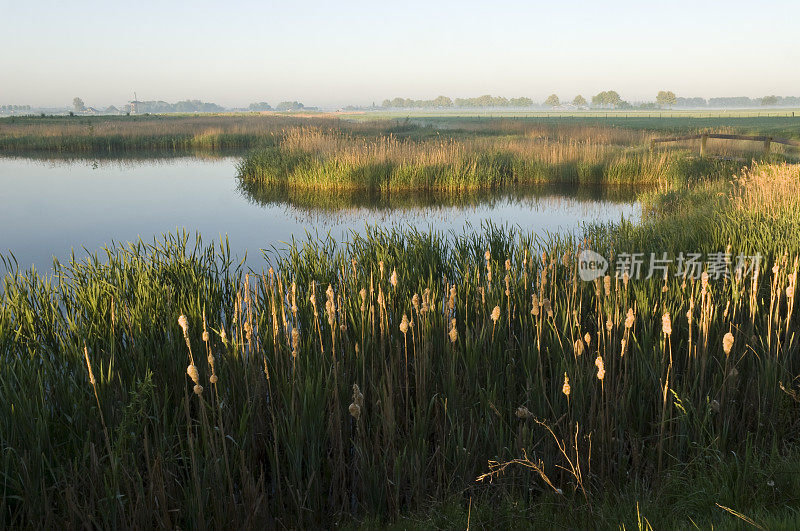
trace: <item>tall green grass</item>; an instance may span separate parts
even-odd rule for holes
[[[713,228],[685,224],[654,242],[658,226],[680,219],[666,207],[638,226],[589,227],[584,237],[540,237],[488,224],[479,232],[447,235],[405,229],[371,230],[344,243],[329,239],[292,242],[283,252],[266,254],[268,270],[247,273],[231,259],[227,246],[208,246],[183,234],[152,243],[110,247],[102,256],[56,265],[51,275],[15,270],[5,278],[0,315],[0,436],[3,482],[0,511],[6,524],[104,527],[319,526],[368,515],[385,523],[410,510],[423,510],[432,500],[490,500],[497,495],[589,510],[609,487],[633,482],[649,489],[673,471],[710,455],[760,455],[792,439],[798,421],[796,376],[800,371],[796,300],[799,246],[772,228],[777,219],[797,234],[796,167],[741,176],[708,215]],[[605,277],[583,283],[576,269],[577,252],[588,246],[609,257],[628,251],[683,250],[702,234],[706,248],[735,254],[760,241],[765,255],[757,277],[637,279]],[[475,479],[514,459],[540,470],[511,465],[490,484]],[[733,239],[743,218],[752,235],[746,240]],[[178,321],[183,314],[189,325],[184,335]]]

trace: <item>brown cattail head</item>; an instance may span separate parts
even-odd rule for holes
[[[491,314],[491,318],[495,323],[499,320],[500,316],[500,310],[499,305],[493,309]]]
[[[582,341],[580,338],[575,341],[574,346],[574,351],[576,356],[578,357],[583,355],[585,348],[583,340]]]
[[[394,269],[390,278],[390,282],[393,287],[396,288],[398,283],[398,277],[396,269],[395,270]]]
[[[611,279],[610,275],[605,275],[603,281],[605,294],[608,298],[611,294]]]
[[[562,387],[562,391],[565,396],[569,397],[571,390],[570,381],[568,376],[566,372],[564,374],[564,382]]]
[[[403,314],[399,327],[401,332],[405,335],[406,335],[409,329],[409,322],[408,318],[406,314]]]
[[[194,364],[190,364],[187,368],[186,372],[195,384],[199,384],[199,373],[196,366]]]
[[[587,332],[584,337],[584,341],[585,341],[587,347],[590,347],[591,345],[591,335]]]
[[[516,411],[515,414],[519,419],[524,420],[525,420],[532,417],[532,415],[530,411],[524,406],[519,406]]]
[[[602,356],[598,356],[595,361],[595,365],[596,365],[598,370],[597,374],[597,378],[602,381],[604,380],[605,373],[604,362],[602,358]]]
[[[187,318],[185,315],[181,314],[178,319],[178,323],[182,330],[184,335],[186,336],[188,335],[189,327]]]
[[[669,312],[665,312],[662,317],[662,331],[665,336],[670,336],[672,332],[671,319]]]
[[[626,316],[625,323],[625,328],[628,329],[632,328],[635,319],[633,310],[632,309],[628,309]]]
[[[732,349],[734,342],[734,337],[731,332],[725,334],[723,341],[723,350],[726,355],[729,355]]]

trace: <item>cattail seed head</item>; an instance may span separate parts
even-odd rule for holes
[[[211,384],[215,384],[218,382],[218,378],[216,374],[212,374],[209,380]]]
[[[484,256],[486,261],[489,262],[491,258],[491,255],[490,250],[487,249],[485,252]]]
[[[396,269],[392,272],[390,279],[390,281],[391,285],[396,288],[398,283],[398,277]]]
[[[730,355],[734,341],[734,337],[731,332],[725,334],[723,341],[723,350],[726,355]]]
[[[611,293],[611,279],[610,275],[605,275],[603,280],[604,288],[605,293],[606,297],[609,297]]]
[[[358,404],[354,403],[351,403],[348,409],[350,414],[357,422],[360,418],[361,412],[361,408]]]
[[[203,386],[202,386],[199,384],[195,384],[193,388],[193,392],[198,396],[202,394],[203,390]]]
[[[192,364],[188,366],[186,371],[188,375],[196,385],[199,383],[199,374],[197,368],[194,364]]]
[[[493,309],[491,314],[491,318],[495,323],[499,320],[500,316],[500,309],[499,305]]]
[[[595,361],[595,365],[596,365],[598,370],[597,373],[597,377],[600,381],[604,380],[605,373],[604,362],[602,358],[602,356],[598,356]]]
[[[576,356],[578,357],[583,355],[585,349],[584,344],[584,343],[580,338],[575,341],[574,346],[574,351]]]
[[[296,327],[294,328],[293,328],[291,333],[292,341],[292,346],[293,350],[297,351],[299,349],[300,343],[300,335],[299,331]]]
[[[665,312],[662,317],[662,331],[665,336],[670,336],[672,332],[671,319],[669,312]]]
[[[449,332],[449,336],[451,343],[455,343],[457,341],[458,337],[458,333],[457,329],[455,327],[451,328]]]
[[[585,341],[587,347],[590,347],[591,345],[591,335],[587,332],[584,337],[584,341]]]
[[[182,330],[184,335],[188,335],[189,327],[187,318],[185,315],[181,314],[178,319],[178,323]]]
[[[400,325],[399,326],[401,332],[405,335],[407,334],[409,327],[409,322],[406,314],[403,314]]]
[[[628,329],[632,328],[635,319],[633,310],[632,309],[628,309],[626,316],[625,323],[625,328]]]
[[[510,271],[511,269],[511,263],[510,259],[506,259],[505,263],[505,267],[506,271]]]
[[[208,342],[210,339],[209,333],[206,331],[204,331],[202,335],[202,339],[204,342]]]
[[[564,374],[564,382],[562,387],[562,391],[565,396],[569,397],[571,390],[570,381],[568,376],[566,372]]]
[[[532,417],[532,415],[530,411],[524,406],[519,406],[516,411],[515,414],[519,419],[524,420],[528,419],[528,418]]]

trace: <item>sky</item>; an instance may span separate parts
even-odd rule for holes
[[[616,90],[627,101],[653,100],[658,90],[670,90],[684,97],[800,95],[800,0],[720,0],[655,2],[646,0],[487,2],[284,1],[197,1],[37,0],[0,0],[0,105],[69,106],[76,95],[92,106],[122,105],[137,95],[140,100],[200,99],[235,108],[263,100],[273,105],[286,99],[329,108],[347,105],[366,105],[396,96],[427,100],[441,94],[456,98],[489,94],[509,97],[526,96],[540,102],[551,92],[569,100],[578,93],[588,97],[602,90]]]

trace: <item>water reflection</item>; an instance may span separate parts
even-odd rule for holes
[[[369,214],[385,220],[390,217],[435,217],[439,214],[446,215],[455,210],[464,212],[491,211],[499,207],[527,209],[532,213],[551,212],[576,209],[589,217],[600,207],[634,205],[639,189],[628,187],[579,186],[571,185],[543,185],[496,190],[473,190],[454,193],[438,191],[422,191],[408,190],[389,192],[382,190],[337,190],[327,191],[292,189],[284,187],[266,186],[260,183],[238,178],[238,192],[251,203],[264,207],[281,205],[299,217],[318,222],[340,223]]]
[[[366,224],[384,226],[412,226],[422,230],[465,232],[480,229],[483,221],[516,226],[539,234],[575,231],[585,222],[606,222],[639,216],[634,190],[617,188],[542,187],[491,192],[487,191],[454,194],[405,192],[392,194],[295,192],[253,186],[237,179],[238,156],[169,157],[132,156],[78,158],[72,157],[0,157],[0,254],[13,252],[22,267],[50,268],[53,256],[65,260],[73,250],[80,259],[112,242],[150,241],[164,233],[186,230],[203,234],[206,240],[229,237],[235,257],[248,257],[248,264],[256,268],[264,265],[259,249],[286,248],[285,242],[317,232],[342,239],[364,231]]]

